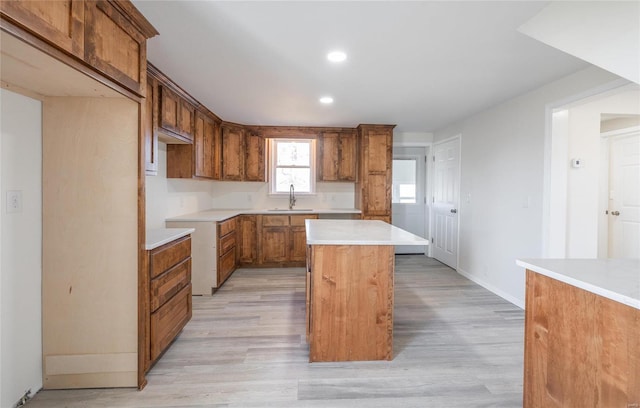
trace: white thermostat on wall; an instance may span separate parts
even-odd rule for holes
[[[571,159],[571,167],[574,168],[581,168],[583,165],[583,161],[579,158],[573,158],[575,159]]]

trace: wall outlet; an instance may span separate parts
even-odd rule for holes
[[[22,191],[16,190],[11,190],[6,192],[6,213],[17,213],[22,212]]]

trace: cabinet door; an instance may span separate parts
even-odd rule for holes
[[[222,180],[242,181],[244,176],[244,133],[242,128],[233,126],[227,126],[223,124],[222,129]]]
[[[214,178],[214,131],[215,125],[213,120],[205,114],[201,112],[197,112],[195,116],[194,137],[194,176],[205,178]]]
[[[322,135],[320,139],[321,143],[319,151],[320,155],[319,165],[319,180],[324,181],[338,181],[339,142],[339,133],[329,133],[327,132]]]
[[[245,139],[245,145],[246,155],[244,181],[259,181],[263,182],[266,181],[265,162],[265,140],[260,134],[250,131],[252,132],[247,132]]]
[[[178,119],[180,108],[180,100],[179,96],[166,87],[161,85],[158,87],[159,95],[158,120],[158,127],[173,133],[179,133]]]
[[[356,134],[352,132],[350,133],[343,133],[340,135],[339,144],[338,173],[337,178],[341,181],[356,181],[356,165],[357,161],[356,150]]]
[[[283,227],[262,227],[261,236],[262,263],[278,263],[287,262],[289,258],[289,248],[290,244],[289,239],[289,226]]]
[[[189,103],[181,98],[179,103],[178,120],[178,133],[187,139],[193,140],[193,130],[195,114],[195,110],[194,106]]]
[[[0,4],[0,10],[10,18],[45,40],[62,49],[80,58],[84,58],[84,0],[32,1],[2,0]]]
[[[295,226],[290,227],[291,241],[291,247],[290,258],[289,258],[291,262],[304,262],[306,258],[306,234],[305,227]]]
[[[392,148],[389,131],[368,131],[366,146],[367,164],[367,173],[378,173],[385,174],[391,169],[391,148]]]
[[[251,265],[257,262],[257,221],[256,216],[250,215],[242,215],[239,220],[240,238],[238,255],[240,264],[245,265]]]
[[[386,216],[391,214],[391,200],[389,199],[391,192],[391,185],[386,174],[370,174],[366,176],[364,197],[365,195],[365,215],[375,215]]]
[[[157,106],[157,84],[152,78],[148,78],[147,83],[147,94],[144,105],[143,122],[145,142],[145,171],[146,175],[157,175],[158,169],[158,138],[157,133],[154,127],[154,114],[157,115],[157,110],[155,113],[153,108]]]
[[[84,59],[87,63],[139,95],[143,97],[146,84],[146,38],[131,22],[123,13],[108,1],[85,1],[84,48]]]

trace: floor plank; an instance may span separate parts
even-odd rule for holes
[[[523,343],[524,317],[523,311],[432,259],[417,255],[403,255],[396,258],[394,324],[394,360],[377,362],[308,363],[308,346],[305,342],[305,277],[303,268],[237,270],[213,297],[194,297],[194,317],[164,356],[148,374],[148,386],[142,391],[127,389],[62,390],[40,391],[28,404],[28,408],[51,407],[158,407],[168,408],[191,407],[368,407],[522,407]]]

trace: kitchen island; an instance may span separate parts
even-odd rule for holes
[[[306,288],[307,314],[307,339],[310,345],[309,362],[332,361],[387,360],[393,359],[393,298],[394,276],[394,245],[428,245],[428,240],[381,221],[367,220],[306,220],[307,260],[307,283]]]
[[[536,259],[532,260],[518,260],[517,264],[526,269],[525,353],[524,360],[524,408],[549,406],[558,407],[640,407],[640,260],[622,259]]]

